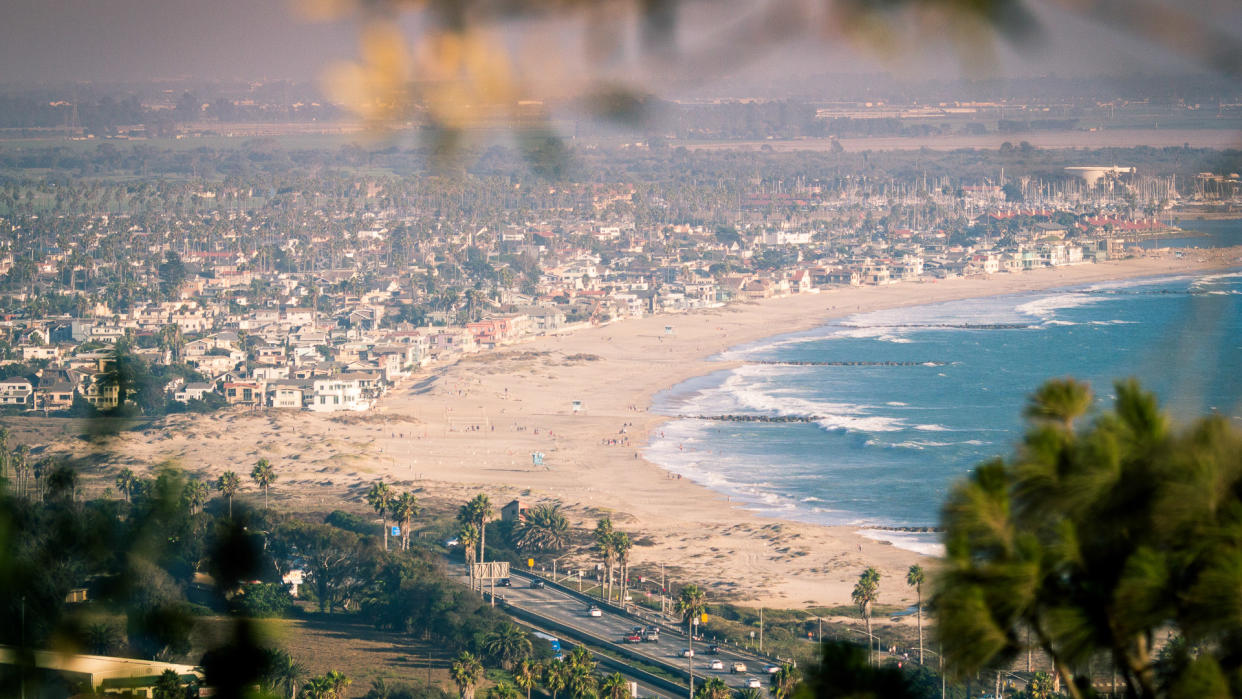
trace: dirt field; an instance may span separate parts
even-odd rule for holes
[[[326,615],[310,612],[297,619],[276,619],[263,621],[263,628],[272,636],[272,641],[289,652],[312,675],[320,675],[332,670],[342,672],[353,681],[349,689],[349,697],[361,697],[370,689],[373,680],[382,678],[390,683],[426,684],[430,673],[431,683],[453,694],[457,691],[449,675],[450,655],[435,643],[413,638],[409,635],[379,631],[366,624],[357,623],[343,615]],[[226,631],[228,620],[223,617],[201,621],[199,641],[193,655],[199,654],[211,643],[218,642]]]

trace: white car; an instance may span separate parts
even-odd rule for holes
[[[780,666],[773,664],[769,664],[764,667],[764,671],[769,674],[774,674],[780,671]]]
[[[602,617],[602,611],[599,607],[595,606],[591,606],[588,610],[588,616],[593,617]]]
[[[749,688],[755,688],[757,689],[762,688],[762,683],[758,678],[754,677],[747,678],[746,686]]]
[[[681,657],[686,658],[694,657],[694,652],[692,649],[686,648],[681,650],[680,655]]]
[[[719,659],[714,659],[709,664],[709,668],[713,670],[724,670],[724,665],[723,661]]]

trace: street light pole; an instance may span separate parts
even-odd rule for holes
[[[759,619],[760,623],[759,636],[759,647],[760,653],[764,653],[764,609],[761,607],[759,611]]]
[[[694,695],[693,657],[693,642],[694,638],[693,629],[693,617],[687,617],[688,641],[688,651],[687,655],[689,683],[689,699],[693,699]]]

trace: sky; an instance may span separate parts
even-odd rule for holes
[[[231,81],[287,79],[298,81],[316,81],[330,62],[353,58],[357,51],[357,26],[348,20],[320,24],[299,18],[288,0],[4,0],[0,34],[0,83],[126,82],[184,78]],[[1088,21],[1057,7],[1056,0],[1025,0],[1046,29],[1042,41],[1023,51],[1002,45],[994,56],[970,63],[936,41],[901,47],[894,53],[881,55],[834,40],[801,40],[782,43],[729,69],[729,75],[761,79],[768,74],[865,73],[884,71],[915,79],[923,76],[1040,75],[1080,76],[1198,72],[1202,66],[1175,51],[1163,49],[1130,33]],[[1242,4],[1221,0],[1185,0],[1195,15],[1234,38],[1242,37]],[[712,81],[721,75],[690,75],[689,80]],[[774,0],[733,0],[760,5]],[[1157,6],[1176,0],[1153,0]]]

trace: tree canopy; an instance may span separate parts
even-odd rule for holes
[[[1089,664],[1104,658],[1125,682],[1128,696],[1215,696],[1242,693],[1242,488],[1242,435],[1221,416],[1210,416],[1176,429],[1159,409],[1156,398],[1131,380],[1117,383],[1115,405],[1079,430],[1074,423],[1089,407],[1088,388],[1073,381],[1051,382],[1036,392],[1027,411],[1031,426],[1014,456],[985,463],[954,488],[943,509],[947,556],[935,580],[933,600],[947,671],[959,677],[1011,661],[1030,645],[1048,654],[1072,697],[1089,696]],[[1185,652],[1170,654],[1159,664],[1154,645],[1165,631],[1184,639]]]

